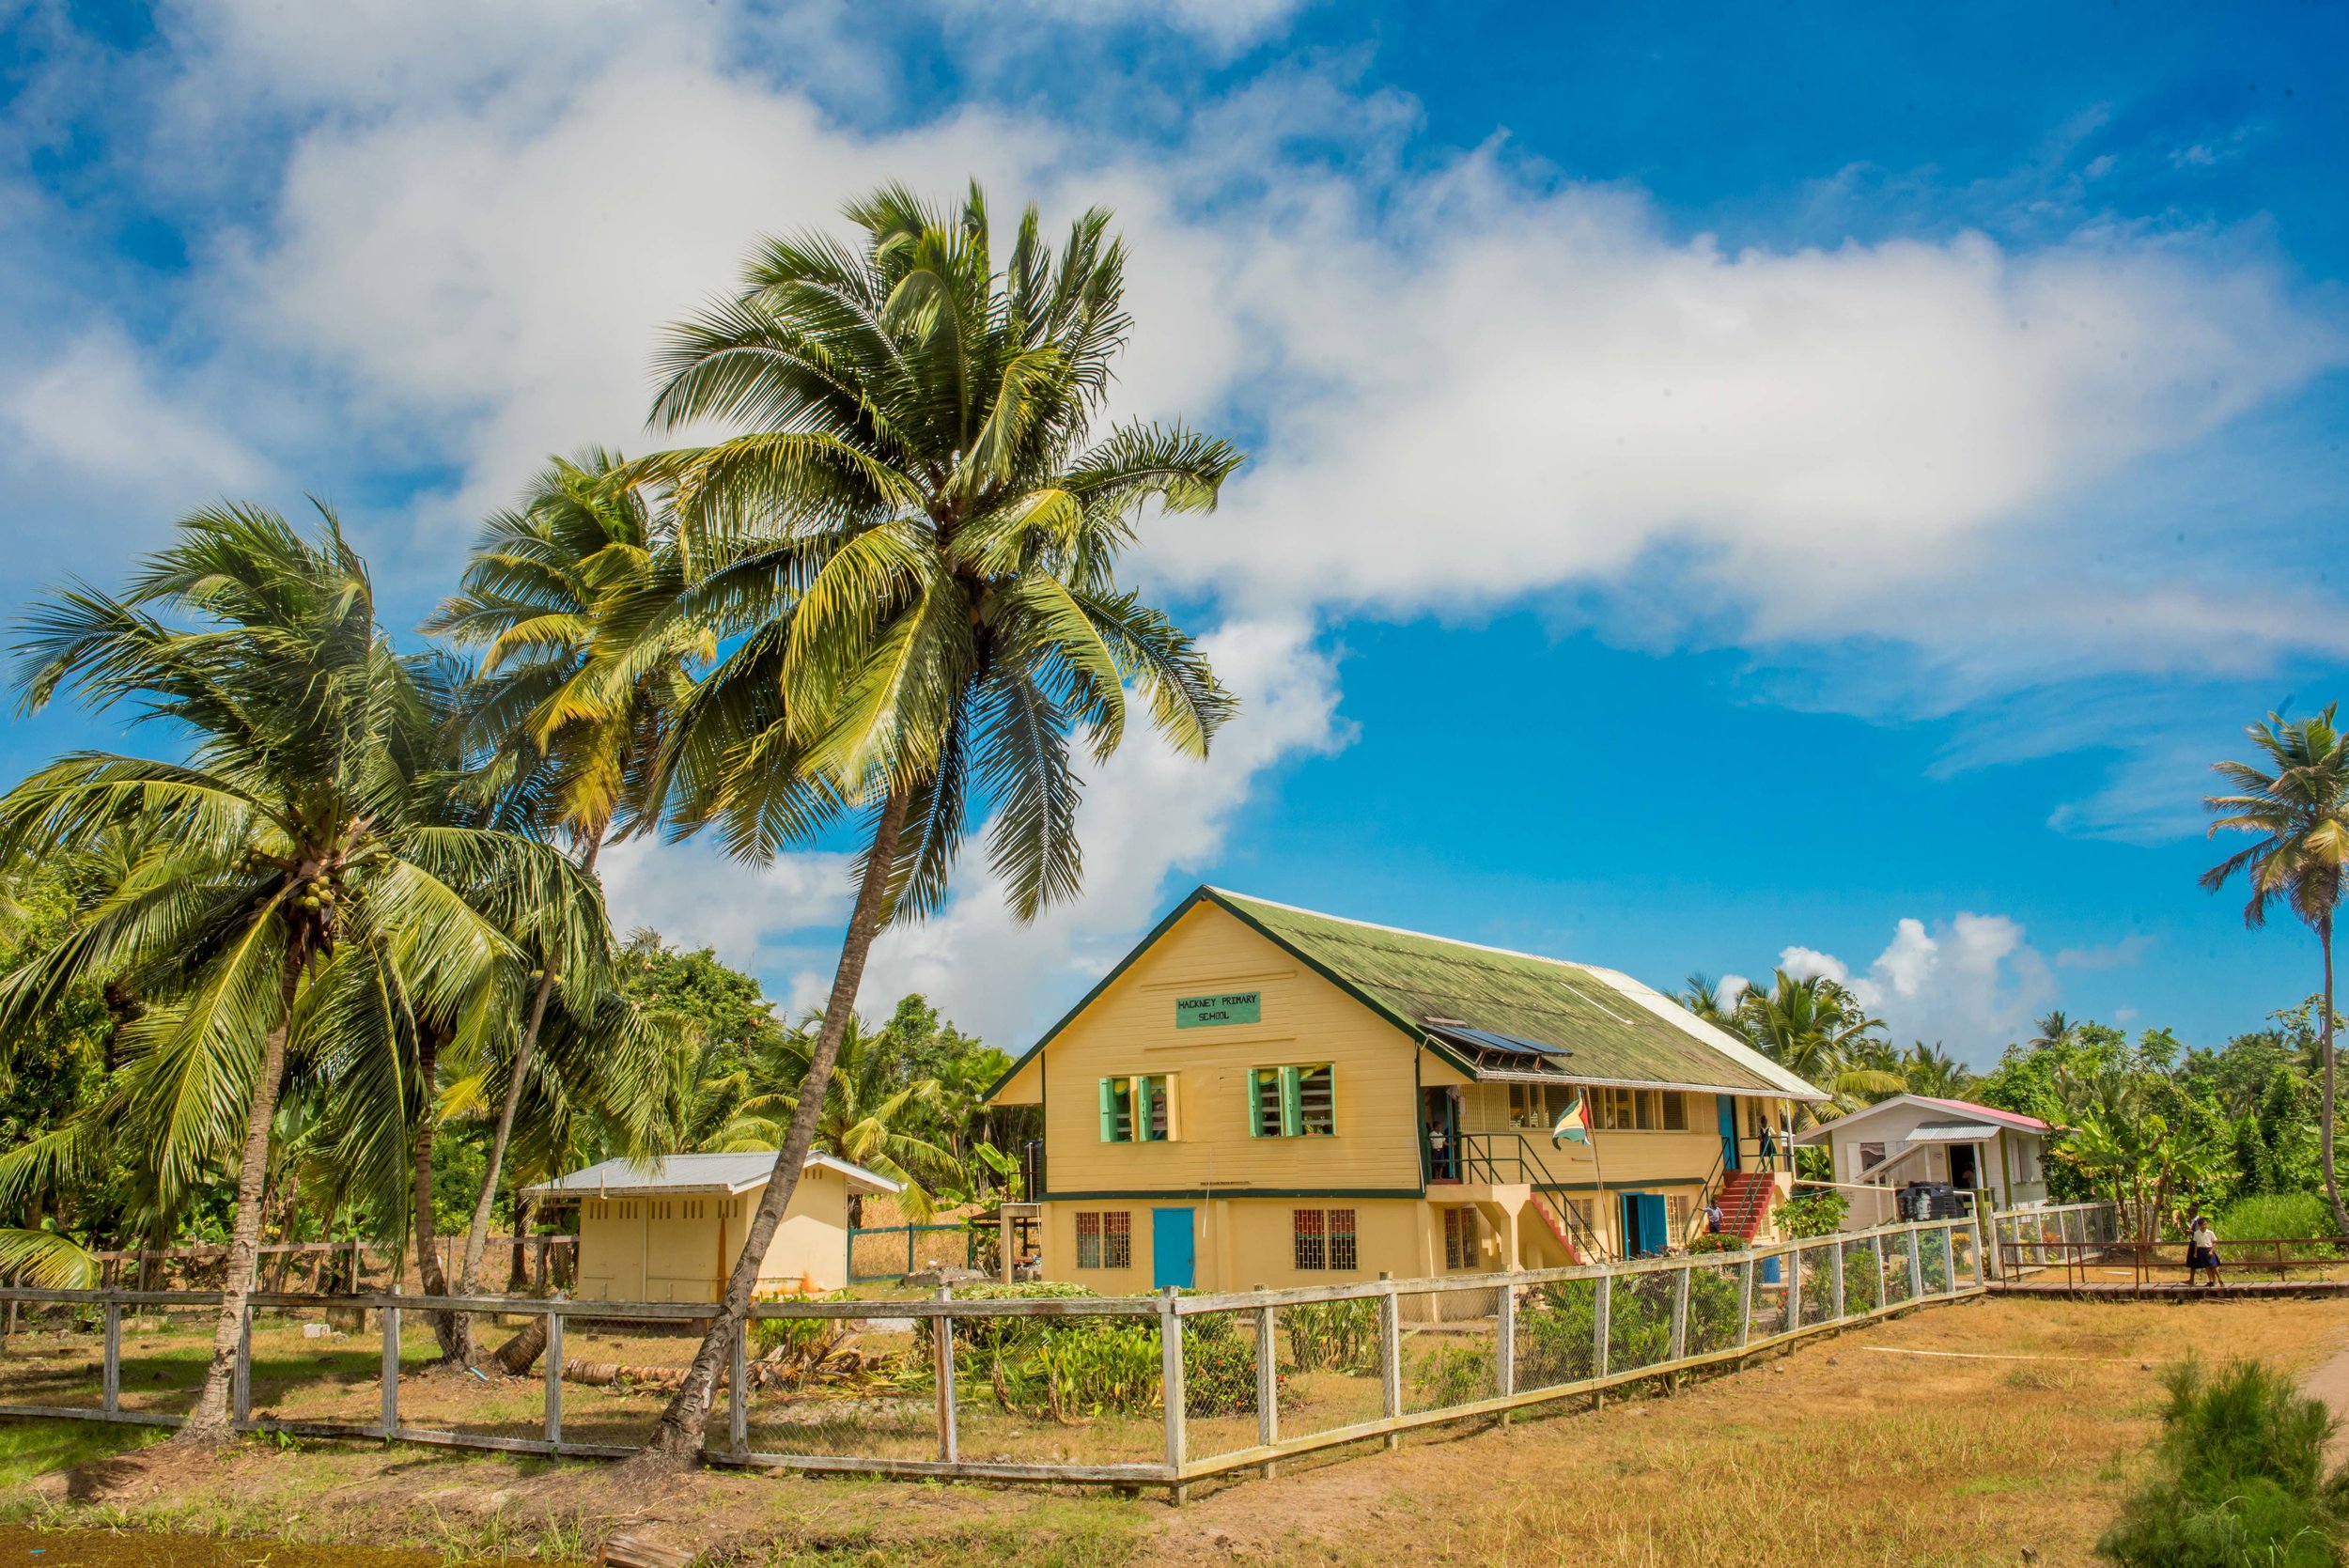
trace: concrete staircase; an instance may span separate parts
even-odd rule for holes
[[[1579,1265],[1595,1260],[1585,1257],[1562,1219],[1546,1197],[1537,1191],[1531,1195],[1531,1205],[1563,1250],[1571,1265]]]
[[[1780,1195],[1774,1176],[1770,1172],[1735,1171],[1725,1172],[1718,1200],[1722,1215],[1722,1231],[1749,1241],[1752,1241]]]

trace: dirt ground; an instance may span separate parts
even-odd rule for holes
[[[637,1495],[616,1496],[606,1467],[363,1444],[246,1442],[217,1457],[161,1459],[154,1450],[39,1478],[0,1499],[18,1523],[52,1527],[105,1525],[428,1548],[447,1558],[586,1560],[615,1531],[695,1549],[722,1563],[910,1565],[1002,1560],[1041,1564],[1346,1564],[1549,1560],[1642,1568],[1677,1564],[2083,1564],[2146,1457],[2160,1393],[2158,1371],[2184,1357],[2263,1356],[2349,1395],[2349,1313],[2338,1302],[2286,1300],[2153,1304],[1994,1299],[1934,1308],[1825,1339],[1670,1395],[1569,1402],[1554,1416],[1413,1436],[1395,1453],[1362,1447],[1290,1464],[1279,1477],[1197,1488],[1183,1508],[1144,1497],[701,1471]]]

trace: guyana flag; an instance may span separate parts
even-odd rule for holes
[[[1584,1096],[1577,1091],[1552,1126],[1552,1140],[1554,1147],[1567,1141],[1584,1143],[1588,1141],[1589,1121]]]

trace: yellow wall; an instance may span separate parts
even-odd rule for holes
[[[1206,903],[1194,907],[1052,1041],[1039,1064],[1045,1115],[1046,1179],[1050,1194],[1231,1188],[1416,1190],[1421,1181],[1414,1078],[1415,1042],[1226,912]],[[1333,1065],[1335,1137],[1263,1139],[1249,1136],[1248,1073],[1255,1067],[1324,1063]],[[1174,1140],[1164,1142],[1107,1143],[1099,1138],[1098,1080],[1105,1077],[1159,1073],[1174,1077]],[[1260,1023],[1176,1030],[1174,1002],[1181,996],[1248,989],[1262,993]]]
[[[581,1202],[578,1296],[584,1300],[715,1301],[722,1291],[764,1187],[732,1197],[720,1194],[631,1194]],[[803,1276],[812,1291],[830,1291],[846,1285],[848,1179],[826,1167],[815,1166],[804,1170],[760,1270],[761,1291],[794,1289]]]
[[[1152,1290],[1154,1208],[1190,1207],[1198,1290],[1244,1290],[1255,1285],[1288,1286],[1375,1279],[1382,1270],[1400,1280],[1444,1273],[1439,1206],[1415,1200],[1212,1199],[1193,1203],[1121,1200],[1052,1202],[1044,1205],[1043,1266],[1047,1279],[1076,1281],[1102,1295],[1143,1295]],[[1351,1269],[1299,1270],[1295,1265],[1293,1212],[1300,1207],[1351,1209],[1355,1216],[1358,1264]],[[1125,1270],[1077,1268],[1076,1216],[1080,1213],[1127,1213],[1131,1240],[1129,1265]],[[1498,1241],[1487,1235],[1485,1267],[1498,1267]],[[1434,1251],[1428,1250],[1431,1221]]]

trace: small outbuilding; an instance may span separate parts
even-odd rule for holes
[[[1905,1094],[1817,1125],[1797,1136],[1797,1142],[1830,1147],[1834,1181],[1851,1201],[1844,1226],[1859,1230],[1897,1220],[1897,1190],[1911,1183],[1948,1183],[1999,1210],[2044,1202],[2047,1196],[2045,1163],[2048,1140],[2057,1129],[2040,1119],[1967,1101]]]
[[[579,1204],[577,1296],[582,1299],[703,1302],[719,1299],[775,1163],[771,1152],[672,1155],[654,1161],[608,1160],[527,1189],[539,1204]],[[758,1291],[763,1296],[825,1293],[847,1284],[850,1198],[896,1193],[900,1184],[857,1165],[824,1155],[810,1155],[760,1268]]]

